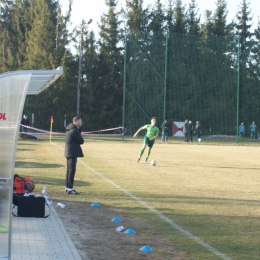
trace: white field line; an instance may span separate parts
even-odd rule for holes
[[[105,176],[89,166],[79,158],[78,157],[78,161],[87,168],[98,175],[101,178],[105,180],[111,184],[111,185],[120,190],[126,194],[130,197],[138,202],[146,208],[155,214],[160,218],[166,222],[168,223],[182,234],[193,240],[200,245],[210,252],[214,254],[224,260],[231,260],[231,258],[220,252],[203,241],[199,238],[195,236],[190,232],[184,229],[168,218],[162,214],[157,210],[151,207],[150,205],[143,201],[138,197],[130,193],[130,192],[123,188],[119,185],[107,178]],[[59,147],[64,150],[64,148],[55,144],[51,143],[54,145]]]

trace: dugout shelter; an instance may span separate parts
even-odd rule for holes
[[[63,67],[59,67],[55,70],[27,70],[11,72],[0,74],[0,153],[0,260],[7,259],[11,259],[11,238],[12,216],[13,177],[18,136],[26,94],[34,95],[38,94],[46,89],[62,75],[63,71]]]

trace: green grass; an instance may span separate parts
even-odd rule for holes
[[[47,185],[47,189],[50,199],[62,201],[68,200],[82,202],[89,204],[95,201],[103,206],[112,207],[120,213],[131,214],[147,221],[154,230],[155,234],[168,241],[178,250],[184,252],[186,257],[200,260],[221,258],[208,251],[197,243],[179,232],[144,206],[119,189],[113,186],[108,180],[118,185],[143,201],[181,227],[222,253],[233,259],[259,259],[260,251],[259,247],[260,241],[260,201],[259,189],[260,185],[259,170],[260,166],[258,142],[241,144],[227,143],[223,144],[206,140],[200,145],[193,143],[185,143],[181,140],[171,141],[167,144],[161,144],[158,139],[149,158],[157,160],[157,166],[153,167],[148,163],[144,163],[145,153],[140,163],[136,162],[142,143],[142,139],[126,138],[125,143],[119,138],[86,138],[85,143],[82,147],[85,157],[78,161],[75,182],[75,188],[80,192],[80,196],[68,196],[64,190],[65,169],[64,146],[64,137],[55,137],[51,144],[47,138],[40,141],[19,140],[17,148],[15,173],[34,178],[36,183],[36,192],[41,192],[43,185]],[[155,248],[162,255],[168,255],[159,248]],[[149,237],[144,230],[139,230],[143,235]],[[96,171],[90,170],[87,165]]]

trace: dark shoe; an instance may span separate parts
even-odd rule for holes
[[[146,163],[148,160],[148,156],[145,160]]]
[[[137,160],[138,164],[140,160],[140,159],[139,157]]]
[[[69,192],[68,190],[68,194],[72,194],[77,195],[80,194],[74,190],[70,190]]]

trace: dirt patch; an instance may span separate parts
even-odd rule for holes
[[[162,239],[154,233],[152,227],[144,221],[135,217],[124,214],[119,215],[112,209],[100,206],[101,207],[92,207],[88,204],[66,201],[68,202],[63,202],[66,206],[64,209],[54,206],[65,228],[82,258],[84,260],[88,258],[91,260],[105,260],[109,259],[118,260],[130,260],[147,259],[151,260],[160,259],[187,260],[187,258],[183,257],[181,252],[176,251],[173,245]],[[138,249],[148,244],[154,251],[150,253],[143,252]],[[123,232],[128,229],[132,229],[137,233],[134,235],[128,235]],[[115,229],[119,226],[124,226],[124,231],[118,233]],[[112,222],[111,220],[116,217],[119,217],[123,222]],[[53,205],[57,205],[55,201]]]

